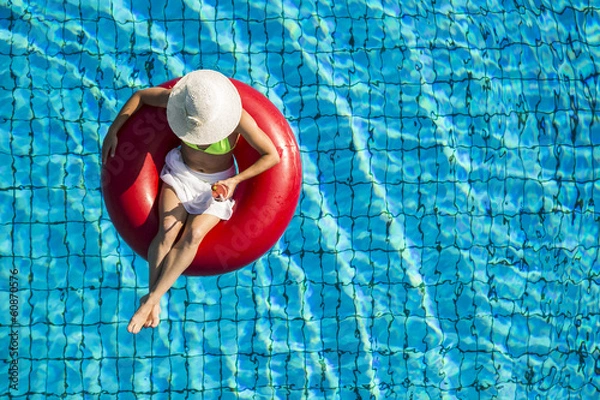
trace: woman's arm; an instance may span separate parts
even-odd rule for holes
[[[103,143],[102,154],[102,160],[104,164],[109,157],[114,156],[118,142],[117,136],[118,132],[130,116],[145,104],[158,107],[166,107],[171,89],[157,87],[136,91],[124,105],[109,128]]]
[[[243,111],[241,120],[237,130],[252,147],[260,154],[260,158],[253,164],[237,175],[224,181],[216,182],[226,186],[228,190],[225,199],[229,198],[232,196],[236,186],[243,181],[251,178],[267,170],[280,162],[280,157],[274,144],[264,131],[257,125],[255,120],[245,111]]]

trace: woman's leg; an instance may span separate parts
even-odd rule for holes
[[[173,246],[186,220],[188,214],[174,191],[169,185],[164,184],[159,199],[159,229],[157,234],[154,238],[149,247],[148,253],[149,275],[149,293],[155,285],[161,273],[163,260]],[[156,303],[143,326],[147,327],[157,327],[160,321],[160,304]],[[148,295],[141,298],[141,303],[146,302]]]
[[[128,331],[132,333],[138,333],[145,324],[154,307],[159,304],[162,297],[172,286],[177,279],[192,262],[197,252],[198,247],[206,235],[220,220],[218,217],[210,215],[189,215],[186,221],[183,233],[179,241],[175,244],[164,258],[160,271],[160,275],[151,290],[145,301],[138,309],[132,318],[128,326]]]
[[[148,250],[149,276],[149,290],[151,290],[156,283],[160,274],[161,265],[165,257],[173,246],[187,218],[188,214],[171,186],[164,184],[161,193],[159,201],[159,229],[157,234],[151,243]]]

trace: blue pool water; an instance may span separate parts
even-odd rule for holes
[[[599,238],[600,152],[599,110],[600,7],[589,1],[371,1],[238,3],[174,0],[149,2],[68,0],[64,2],[0,1],[0,155],[2,218],[0,225],[0,337],[10,338],[0,346],[0,396],[21,399],[266,399],[440,399],[598,398],[600,387]],[[146,263],[120,239],[106,213],[100,190],[100,144],[113,117],[133,92],[200,68],[214,68],[256,87],[282,110],[299,140],[304,170],[303,192],[294,219],[282,239],[259,261],[237,272],[210,278],[180,278],[164,301],[161,326],[134,337],[126,332],[127,323],[147,285]]]

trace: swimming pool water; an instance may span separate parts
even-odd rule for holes
[[[279,2],[258,3],[173,0],[143,4],[128,1],[88,2],[69,0],[61,3],[18,1],[0,2],[0,59],[5,70],[0,79],[0,195],[2,219],[0,226],[0,336],[18,332],[18,340],[0,346],[0,394],[18,399],[305,398],[309,399],[596,398],[600,385],[598,251],[600,133],[598,107],[600,7],[589,1],[501,1],[399,2],[395,1]],[[164,301],[161,326],[134,337],[126,332],[127,323],[147,285],[147,266],[117,235],[103,205],[100,189],[100,145],[110,122],[131,93],[202,67],[216,69],[256,87],[282,110],[299,140],[304,170],[303,189],[295,217],[281,241],[258,262],[232,274],[207,278],[180,278]],[[10,290],[18,282],[18,318],[13,324]],[[11,374],[16,359],[19,374]]]

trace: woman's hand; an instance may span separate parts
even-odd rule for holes
[[[109,157],[114,157],[116,149],[118,144],[118,140],[117,135],[113,133],[110,129],[109,132],[105,138],[103,142],[102,149],[102,163],[105,164]]]
[[[235,190],[239,182],[235,177],[233,177],[228,179],[215,182],[213,185],[221,185],[225,187],[226,191],[226,193],[215,198],[215,200],[220,201],[224,201],[229,199],[232,197]]]
[[[103,142],[102,153],[102,162],[105,164],[109,157],[114,157],[118,142],[117,135],[118,132],[130,116],[139,109],[142,105],[146,104],[152,106],[166,108],[171,90],[159,87],[140,90],[136,92],[129,98],[120,111],[108,130],[108,133]]]

